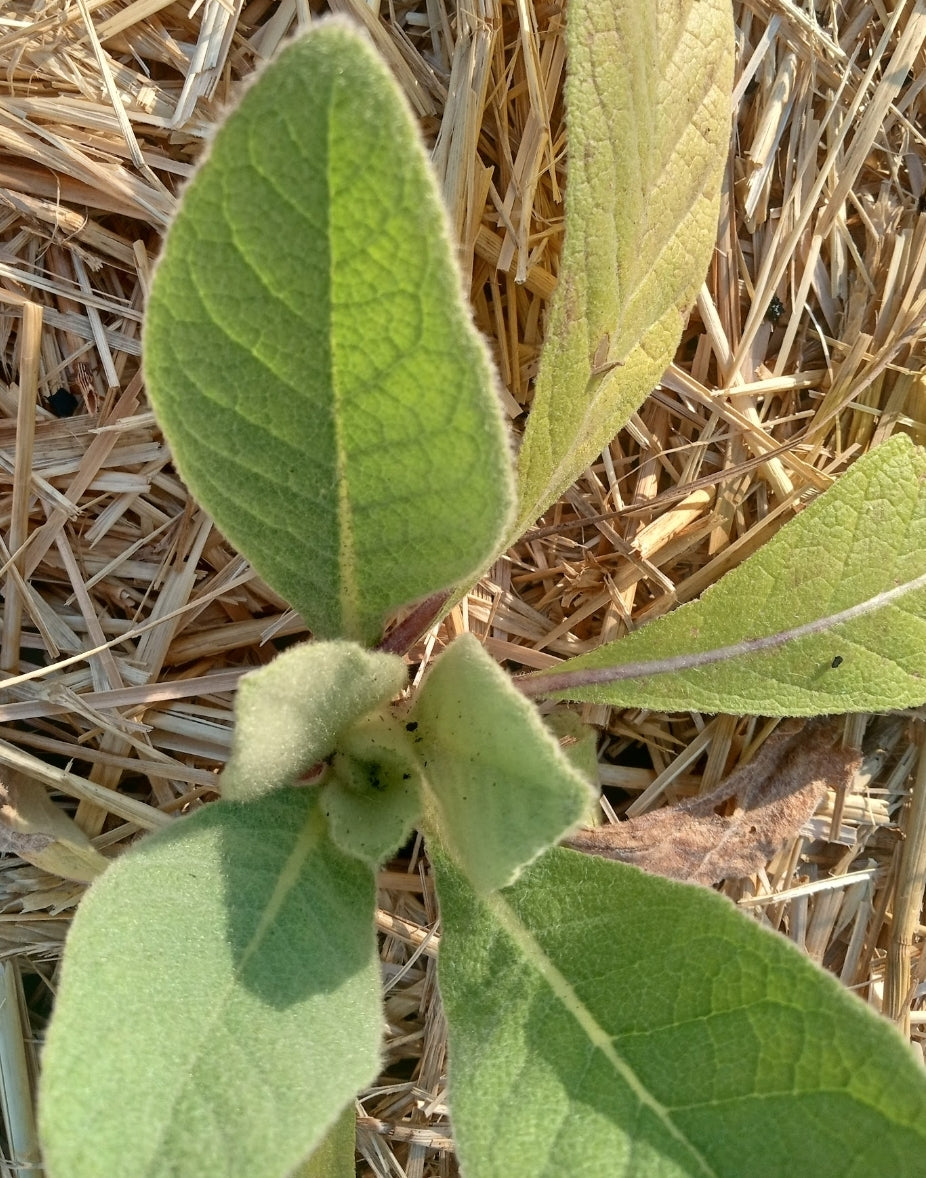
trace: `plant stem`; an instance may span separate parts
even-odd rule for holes
[[[376,647],[378,651],[405,656],[415,643],[439,618],[452,590],[445,590],[430,596],[419,603]]]

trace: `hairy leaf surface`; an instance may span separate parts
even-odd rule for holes
[[[412,737],[430,800],[426,822],[446,844],[476,890],[485,892],[511,883],[521,868],[583,820],[593,795],[587,779],[571,764],[533,706],[511,686],[511,682],[473,636],[466,634],[455,640],[430,669],[411,714]]]
[[[235,707],[236,723],[231,756],[222,774],[222,796],[229,800],[248,800],[275,789],[291,786],[298,777],[334,751],[338,734],[369,712],[392,699],[406,685],[407,673],[403,660],[395,655],[365,650],[352,642],[304,643],[281,653],[268,665],[245,676],[239,685]]]
[[[564,250],[531,411],[519,460],[519,520],[516,532],[521,533],[591,464],[659,380],[675,353],[686,315],[703,280],[715,241],[722,173],[727,154],[734,38],[729,0],[684,0],[671,4],[646,4],[631,0],[571,0],[567,10],[567,63],[566,100],[568,152]]]
[[[376,867],[396,852],[406,840],[422,813],[421,776],[410,735],[388,710],[365,718],[343,734],[331,763],[331,769],[321,789],[321,807],[327,818],[332,839],[345,852],[356,855]]]
[[[293,1173],[292,1178],[355,1178],[356,1115],[353,1107],[349,1107],[341,1116],[308,1162],[299,1170]]]
[[[899,435],[859,459],[837,482],[760,549],[695,601],[621,639],[532,677],[532,690],[558,674],[615,668],[713,651],[814,623],[889,592],[926,574],[926,453]],[[857,617],[762,651],[732,655],[721,662],[660,674],[649,674],[643,665],[632,679],[550,692],[565,698],[656,709],[800,716],[902,708],[926,703],[926,588],[918,588]]]
[[[144,355],[148,391],[183,478],[223,531],[274,588],[300,610],[317,636],[375,641],[387,611],[480,571],[501,543],[513,498],[510,458],[489,355],[466,306],[437,187],[407,105],[383,62],[348,23],[328,20],[285,49],[260,76],[216,136],[211,152],[188,188],[168,236],[149,302]]]
[[[926,1075],[900,1036],[780,936],[768,933],[712,891],[647,875],[626,865],[556,849],[525,871],[514,887],[479,898],[444,853],[433,851],[443,926],[439,974],[449,1032],[449,1090],[459,1154],[466,1178],[560,1178],[565,1174],[618,1174],[625,1178],[790,1178],[796,1165],[817,1178],[867,1178],[874,1173],[910,1178],[921,1175],[926,1141]]]
[[[56,1178],[99,1178],[103,1174],[150,1178],[284,1178],[320,1143],[360,1088],[373,1080],[379,1068],[382,1012],[374,933],[375,885],[372,870],[332,846],[312,792],[289,789],[247,804],[214,803],[150,838],[112,865],[89,891],[74,920],[43,1062],[41,1127],[49,1173]]]

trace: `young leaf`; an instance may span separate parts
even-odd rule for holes
[[[420,776],[411,768],[404,773],[377,773],[374,779],[368,779],[366,789],[361,792],[354,786],[347,785],[340,776],[332,776],[321,788],[321,808],[328,821],[332,840],[343,852],[356,856],[375,869],[398,851],[407,840],[420,817],[422,808]]]
[[[290,786],[304,773],[335,750],[338,734],[369,712],[392,699],[408,682],[404,661],[397,656],[364,650],[352,642],[305,643],[284,651],[268,665],[242,678],[236,698],[236,723],[231,756],[222,774],[222,794],[226,800],[247,800],[276,789]]]
[[[522,867],[583,820],[592,796],[588,781],[571,765],[534,707],[513,688],[509,679],[471,635],[462,635],[442,654],[426,677],[412,713],[413,738],[431,802],[426,820],[429,830],[436,831],[477,892],[487,892],[512,882]]]
[[[317,636],[376,640],[387,611],[481,570],[500,546],[512,500],[510,457],[488,353],[465,304],[443,207],[411,113],[383,62],[348,23],[320,22],[265,69],[219,132],[170,229],[149,301],[144,357],[148,391],[184,479],[226,534],[271,585],[300,610]]]
[[[421,813],[421,778],[409,735],[401,723],[387,713],[366,717],[344,733],[338,741],[338,750],[333,756],[329,776],[321,787],[321,808],[328,819],[331,837],[339,848],[377,867],[398,850],[409,836]]]
[[[704,277],[715,241],[721,180],[727,156],[734,41],[730,0],[684,0],[670,5],[627,0],[570,0],[567,12],[567,79],[568,179],[565,204],[566,232],[558,287],[554,297],[534,397],[519,460],[519,522],[514,534],[520,534],[590,465],[658,381],[675,353],[687,312]]]
[[[760,928],[714,892],[644,874],[634,868],[556,848],[527,870],[514,887],[479,898],[445,853],[432,847],[443,923],[439,976],[449,1029],[449,1088],[460,1161],[468,1178],[558,1178],[565,1174],[620,1174],[632,1178],[787,1178],[799,1158],[801,1171],[819,1178],[859,1178],[876,1173],[906,1178],[922,1175],[926,1142],[926,1076],[899,1035],[780,937]]]
[[[799,716],[904,708],[926,702],[923,650],[926,646],[926,588],[909,592],[853,619],[834,625],[814,623],[891,591],[926,574],[926,452],[899,435],[862,457],[830,488],[759,550],[694,602],[620,640],[521,680],[527,693],[655,709]],[[739,644],[785,632],[806,624],[813,632],[758,652],[735,653]],[[636,677],[575,687],[558,680],[559,676],[606,678],[624,666]],[[725,660],[683,670],[686,659],[732,647]],[[671,659],[672,672],[656,674],[644,664]]]
[[[360,1088],[372,1080],[378,1070],[382,1013],[374,934],[375,882],[372,870],[332,846],[312,791],[289,789],[247,804],[215,803],[142,842],[105,872],[81,904],[69,936],[55,1012],[44,1053],[40,1116],[47,1166],[55,1178],[98,1178],[102,1175],[131,1175],[135,1178],[285,1178],[323,1139]]]

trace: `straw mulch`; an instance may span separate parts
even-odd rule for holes
[[[34,801],[48,793],[106,856],[217,795],[216,776],[229,751],[235,682],[303,626],[226,544],[177,479],[139,379],[140,329],[152,258],[206,133],[239,81],[312,17],[307,1],[8,0],[0,8],[0,470],[3,482],[0,779]],[[926,441],[923,308],[926,225],[922,195],[926,20],[910,3],[800,6],[785,0],[736,3],[739,34],[732,145],[715,258],[672,369],[598,463],[413,654],[416,676],[456,632],[472,629],[512,669],[539,668],[621,634],[696,596],[765,541],[860,454],[899,430]],[[566,156],[561,90],[565,62],[561,5],[485,0],[466,6],[397,2],[380,21],[361,0],[331,0],[366,26],[411,97],[447,196],[479,325],[492,339],[514,425],[529,398],[560,253]],[[850,718],[845,739],[866,751],[862,770],[760,874],[725,887],[732,898],[790,937],[922,1045],[926,1020],[920,946],[924,856],[921,806],[910,806],[912,781],[925,775],[912,716]],[[414,1176],[455,1173],[445,1099],[445,1035],[434,982],[438,916],[426,862],[419,849],[383,872],[379,916],[388,1026],[384,1075],[359,1104],[360,1173]],[[36,1160],[30,1098],[61,945],[82,886],[16,855],[15,840],[0,865],[0,1046],[7,1158]],[[709,790],[774,728],[763,720],[586,709],[583,717],[597,726],[606,815],[634,813]],[[59,418],[63,397],[76,398],[76,414]]]

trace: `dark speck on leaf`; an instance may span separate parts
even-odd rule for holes
[[[831,665],[832,669],[838,668],[842,664],[844,660],[842,656],[836,655],[833,659]]]
[[[418,722],[414,721],[406,723],[405,727],[406,731],[411,732],[415,732],[418,728]]]

